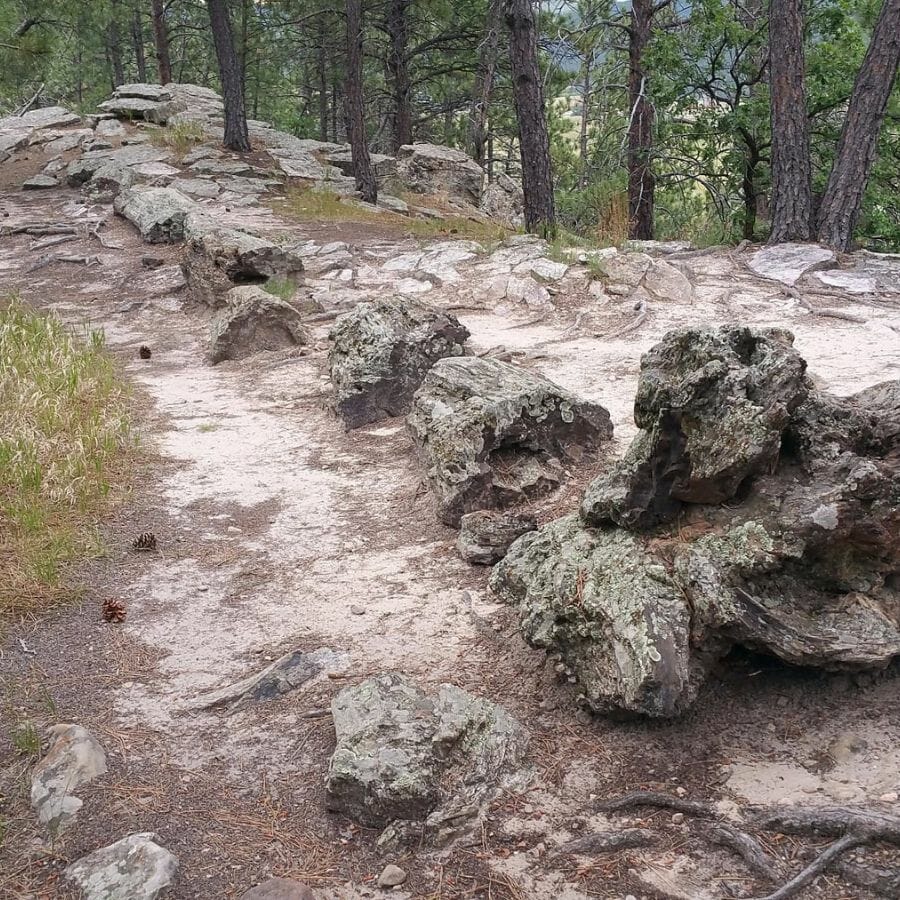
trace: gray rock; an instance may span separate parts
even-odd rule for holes
[[[144,190],[130,189],[119,194],[114,203],[115,211],[137,227],[143,239],[149,243],[176,243],[182,241],[185,235],[185,218],[195,207],[194,202],[179,192],[170,188],[151,188]]]
[[[241,900],[315,900],[315,896],[308,886],[300,882],[284,878],[271,878],[243,894]]]
[[[784,243],[765,247],[750,256],[747,264],[755,272],[763,277],[779,281],[788,285],[794,285],[803,275],[817,270],[831,268],[836,260],[833,250],[813,244],[799,243]]]
[[[505,556],[510,546],[521,536],[536,529],[536,523],[532,517],[495,513],[484,509],[461,516],[460,531],[457,543],[457,547],[461,557],[469,563],[481,565],[493,565]]]
[[[48,751],[32,772],[31,801],[41,823],[57,833],[72,823],[83,802],[73,795],[77,788],[92,781],[107,772],[105,753],[93,735],[81,726],[70,724],[60,724],[50,728],[51,743]]]
[[[469,333],[454,316],[415,300],[403,298],[387,298],[361,304],[337,321],[331,334],[333,345],[329,356],[330,374],[335,390],[335,406],[348,428],[354,428],[392,416],[404,414],[409,410],[413,395],[435,362],[443,357],[462,355]]]
[[[72,187],[78,187],[89,181],[99,168],[108,165],[116,165],[127,168],[149,162],[163,162],[171,157],[170,152],[149,146],[137,145],[139,146],[126,146],[115,149],[93,150],[85,153],[79,158],[72,161],[67,168],[67,182]]]
[[[113,200],[123,191],[133,186],[138,181],[132,169],[118,162],[108,161],[94,171],[86,188],[87,192],[98,198]]]
[[[55,176],[43,174],[38,174],[25,181],[22,186],[23,190],[37,190],[53,188],[59,186],[59,181]]]
[[[120,138],[125,136],[127,132],[124,126],[117,119],[106,119],[98,122],[94,131],[98,137],[115,138]]]
[[[482,194],[479,209],[490,217],[513,228],[520,227],[524,221],[524,196],[521,186],[502,173],[486,186]]]
[[[81,123],[81,116],[63,107],[54,106],[34,109],[28,111],[21,115],[0,118],[0,132],[15,130],[33,130],[45,128],[58,128]]]
[[[177,858],[155,842],[158,837],[152,833],[136,833],[80,858],[65,869],[65,878],[76,883],[83,892],[85,900],[155,900],[173,884],[178,868]]]
[[[346,653],[334,651],[328,648],[321,648],[313,651],[296,650],[286,654],[258,673],[228,686],[202,695],[192,704],[192,708],[207,709],[227,706],[234,710],[248,703],[268,701],[297,689],[323,673],[338,673],[346,670],[350,660]]]
[[[303,326],[300,313],[287,303],[253,285],[235,287],[228,293],[227,306],[216,318],[211,325],[208,361],[214,365],[226,360],[240,360],[259,352],[279,350],[308,343],[308,334]]]
[[[789,333],[730,326],[714,330],[684,329],[670,332],[642,358],[635,408],[635,423],[642,429],[618,465],[592,482],[582,502],[582,515],[589,526],[613,522],[627,528],[651,527],[674,517],[685,503],[720,503],[733,498],[746,479],[770,469],[776,463],[791,412],[805,399],[808,390],[804,361],[791,346],[793,338]]]
[[[340,170],[344,175],[353,176],[354,170],[351,151],[347,149],[334,150],[323,154],[328,163]],[[370,153],[370,161],[376,176],[383,177],[394,174],[397,166],[395,157],[377,153]]]
[[[171,86],[162,85],[154,83],[127,83],[116,87],[115,92],[117,96],[139,98],[157,102],[162,101],[166,101],[174,99],[174,94]]]
[[[210,199],[217,197],[220,191],[219,185],[215,181],[198,178],[175,178],[172,182],[170,186],[184,194],[191,197],[197,197]]]
[[[88,139],[92,137],[93,132],[89,130],[80,130],[61,134],[60,136],[48,141],[44,143],[42,149],[44,153],[53,154],[65,153],[81,146]]]
[[[484,173],[480,166],[464,152],[443,146],[426,143],[416,143],[403,146],[398,150],[396,166],[396,178],[404,188],[415,193],[428,194],[445,194],[450,198],[478,207],[481,198]]]
[[[16,130],[4,132],[0,131],[0,162],[6,161],[14,153],[18,150],[28,145],[30,135],[30,131],[26,130]]]
[[[143,120],[160,125],[165,125],[174,115],[182,110],[181,105],[171,101],[158,101],[135,97],[114,97],[97,105],[99,109],[112,113],[119,118],[129,120]]]
[[[189,214],[185,221],[185,235],[187,243],[182,263],[191,298],[217,309],[225,305],[229,291],[239,284],[259,284],[274,276],[294,278],[302,272],[303,264],[300,258],[289,250],[281,247],[270,241],[242,231],[218,227],[213,219],[201,212],[196,211]]]
[[[441,359],[429,372],[415,396],[407,422],[435,498],[439,518],[448,525],[458,525],[462,514],[480,509],[503,508],[544,494],[558,486],[565,476],[563,464],[596,449],[613,435],[609,414],[602,406],[581,400],[541,376],[496,360],[469,357]]]
[[[490,585],[500,599],[520,607],[522,635],[533,645],[561,655],[574,674],[589,707],[597,712],[626,711],[656,717],[669,717],[685,709],[695,697],[700,673],[692,670],[690,654],[690,611],[682,593],[659,558],[646,551],[640,541],[622,529],[587,530],[576,515],[569,515],[519,539],[493,571]]]
[[[325,779],[327,807],[375,828],[403,822],[419,822],[418,834],[439,843],[452,836],[455,829],[480,815],[481,808],[498,790],[522,785],[529,775],[521,769],[528,738],[519,724],[502,708],[450,685],[442,685],[432,698],[400,674],[385,673],[343,690],[333,700],[332,709],[337,742]]]
[[[398,886],[404,883],[407,878],[407,873],[401,868],[393,864],[388,864],[379,875],[377,882],[378,886],[390,888]]]

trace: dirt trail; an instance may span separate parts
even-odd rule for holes
[[[77,829],[53,849],[26,843],[34,834],[18,780],[6,783],[12,834],[21,851],[0,896],[26,897],[34,884],[66,897],[54,881],[59,863],[134,830],[156,830],[182,863],[174,898],[234,897],[267,874],[295,874],[331,890],[370,879],[385,861],[373,853],[371,835],[323,812],[321,781],[333,740],[327,718],[311,718],[343,684],[386,669],[399,669],[428,686],[448,680],[502,703],[530,726],[537,777],[531,795],[501,799],[477,845],[402,857],[411,896],[570,897],[677,896],[656,891],[648,870],[682,871],[685,885],[734,869],[733,860],[696,843],[685,826],[671,825],[666,846],[587,862],[548,856],[554,845],[595,825],[594,798],[638,786],[683,787],[692,796],[737,803],[782,800],[871,800],[900,787],[900,718],[894,681],[801,673],[747,656],[733,657],[686,720],[662,725],[591,720],[581,715],[546,657],[525,647],[507,610],[494,608],[485,590],[487,573],[464,564],[454,553],[455,533],[437,524],[400,419],[347,434],[328,408],[326,325],[309,348],[211,368],[203,363],[208,313],[185,306],[177,283],[177,248],[146,247],[128,225],[111,217],[105,234],[123,249],[105,250],[89,239],[66,247],[100,256],[99,267],[54,266],[26,275],[27,237],[0,242],[0,285],[75,322],[102,328],[136,388],[147,458],[136,473],[135,494],[105,531],[110,553],[84,573],[85,602],[20,631],[33,656],[11,643],[0,663],[9,709],[42,721],[73,720],[97,731],[110,749],[111,778],[90,787]],[[539,353],[529,365],[611,410],[621,449],[631,434],[630,411],[640,354],[673,325],[734,321],[791,325],[814,374],[839,394],[900,374],[896,337],[879,311],[868,326],[810,318],[783,300],[766,303],[759,287],[725,297],[728,275],[713,272],[688,308],[658,303],[646,328],[616,340],[566,335],[578,305],[525,328],[534,311],[462,312],[476,350],[499,346]],[[325,647],[348,651],[350,669],[287,698],[230,715],[191,709],[197,695],[251,674],[289,649]],[[81,195],[63,189],[30,196],[8,192],[0,197],[5,220],[70,221],[86,213]],[[850,732],[862,740],[830,767],[809,763],[818,751]],[[98,603],[111,594],[127,601],[128,619],[119,627],[99,623]],[[129,553],[131,538],[147,529],[158,534],[159,554]],[[439,286],[428,299],[463,302],[469,295],[465,283]],[[389,258],[392,237],[377,240],[378,259]],[[570,508],[579,483],[574,482],[556,505]],[[140,264],[147,253],[165,260],[155,271]],[[154,350],[149,362],[136,357],[140,343]],[[365,254],[370,237],[361,235],[354,252]],[[826,885],[821,897],[843,896]]]

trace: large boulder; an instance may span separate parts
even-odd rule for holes
[[[726,328],[671,333],[644,358],[636,403],[636,420],[642,429],[620,467],[588,488],[579,517],[567,516],[517,540],[493,572],[492,585],[499,597],[520,607],[523,634],[533,643],[560,655],[575,677],[589,707],[599,711],[621,710],[655,716],[673,716],[690,704],[711,666],[737,645],[772,654],[789,663],[834,670],[881,668],[900,655],[900,381],[882,383],[845,399],[813,390],[803,374],[805,366],[785,333]]]
[[[469,332],[453,315],[410,298],[386,298],[360,304],[337,321],[331,335],[333,343],[329,356],[330,372],[335,391],[335,407],[350,429],[409,411],[414,394],[435,362],[445,357],[462,355]]]
[[[194,210],[186,218],[184,224],[185,247],[182,266],[190,295],[193,300],[215,308],[226,306],[228,293],[237,285],[260,284],[273,277],[295,279],[303,270],[303,264],[299,256],[267,239],[239,230],[219,227],[207,214]]]
[[[492,359],[464,357],[443,359],[432,368],[415,395],[407,423],[436,500],[438,516],[444,523],[456,526],[464,513],[480,509],[502,508],[540,496],[556,488],[564,478],[564,462],[576,461],[611,437],[612,431],[609,414],[602,406],[579,399],[540,375]]]
[[[156,842],[157,835],[150,833],[136,833],[95,851],[77,860],[65,869],[65,877],[79,886],[86,900],[156,900],[173,884],[178,868],[178,861],[175,856]]]
[[[791,346],[792,337],[788,332],[731,326],[713,330],[686,329],[670,332],[642,358],[634,411],[635,423],[642,429],[619,464],[596,479],[586,493],[581,510],[587,524],[600,525],[611,522],[627,527],[647,527],[673,518],[685,503],[720,503],[732,498],[750,477],[770,470],[777,460],[791,413],[802,403],[808,392],[804,361]]]
[[[663,560],[644,548],[640,539],[621,529],[586,529],[577,515],[567,515],[519,539],[493,571],[491,586],[500,599],[520,607],[522,635],[533,645],[561,655],[575,677],[588,706],[596,712],[624,711],[658,717],[672,716],[686,708],[695,697],[698,683],[690,658],[690,611],[678,586],[666,570]]]
[[[172,83],[165,85],[137,83],[118,86],[110,99],[99,104],[100,109],[121,119],[132,120],[143,120],[162,126],[188,121],[197,121],[204,124],[219,122],[223,113],[223,105],[220,96],[210,89],[197,85]]]
[[[195,207],[194,201],[172,188],[150,188],[145,190],[133,189],[124,191],[117,196],[114,205],[115,211],[136,226],[145,242],[152,243],[179,243],[185,238],[185,218]]]
[[[522,785],[528,776],[521,770],[528,737],[521,727],[503,708],[448,684],[441,685],[435,696],[429,696],[401,674],[384,673],[341,691],[331,704],[337,745],[330,762],[325,784],[327,806],[373,828],[393,825],[395,832],[407,823],[416,823],[418,836],[439,843],[452,836],[458,827],[479,816],[484,804],[500,789]]]
[[[485,187],[480,200],[480,208],[483,213],[500,222],[514,228],[520,227],[524,221],[524,195],[521,187],[509,177],[501,173]]]
[[[309,338],[300,314],[294,307],[253,284],[234,288],[229,292],[225,309],[213,320],[210,330],[209,362],[214,365],[226,360],[240,360],[260,352],[286,349],[308,343]]]
[[[464,152],[444,146],[425,143],[415,143],[400,147],[397,154],[396,177],[403,188],[414,193],[427,194],[445,194],[451,199],[478,207],[481,199],[484,172],[480,166]]]

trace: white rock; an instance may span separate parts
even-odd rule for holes
[[[401,868],[395,865],[389,863],[382,871],[378,878],[377,883],[379,887],[394,887],[402,884],[406,881],[407,873]]]
[[[84,893],[85,900],[154,900],[173,883],[178,867],[177,858],[164,848],[155,843],[157,836],[152,833],[136,833],[85,856],[65,868],[65,877],[76,883]]]
[[[779,281],[788,285],[793,285],[804,275],[817,269],[827,268],[835,262],[835,254],[829,249],[815,244],[793,243],[784,243],[765,247],[752,255],[748,261],[749,268],[763,277]]]
[[[877,289],[876,278],[871,275],[850,271],[832,270],[834,271],[818,272],[814,275],[815,279],[828,286],[838,288],[852,294],[874,293]]]
[[[693,287],[690,281],[678,268],[662,260],[656,260],[646,271],[643,278],[642,285],[651,296],[661,301],[675,301],[689,303],[693,298]]]

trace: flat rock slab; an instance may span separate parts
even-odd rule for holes
[[[613,435],[608,411],[600,405],[583,401],[541,376],[509,364],[485,358],[445,358],[435,364],[416,393],[407,423],[435,498],[438,516],[445,524],[458,525],[462,514],[480,509],[503,508],[545,494],[558,486],[564,478],[563,461],[580,460],[584,454],[596,450]]]
[[[435,696],[429,696],[402,675],[387,672],[341,691],[331,703],[337,744],[326,775],[326,801],[329,809],[344,813],[366,825],[378,827],[416,821],[420,837],[424,826],[428,840],[443,841],[458,825],[479,815],[483,804],[503,787],[522,786],[528,775],[522,768],[528,738],[524,730],[503,708],[450,685],[442,685]]]
[[[875,293],[878,289],[878,280],[876,275],[863,272],[840,270],[828,270],[830,271],[815,272],[812,277],[817,281],[829,287],[837,288],[851,294],[864,294]]]
[[[73,821],[83,802],[73,795],[78,787],[92,781],[107,772],[105,753],[96,738],[83,727],[73,724],[59,724],[50,729],[51,744],[48,752],[37,765],[32,773],[31,792],[31,804],[38,814],[39,822],[57,833]]]
[[[38,190],[59,187],[59,181],[55,176],[43,174],[38,174],[24,182],[22,186],[23,190]]]
[[[120,193],[115,202],[115,211],[136,226],[147,243],[178,243],[185,238],[185,218],[195,207],[194,201],[177,191],[170,188],[152,188],[145,190],[131,190]]]
[[[200,696],[191,704],[192,708],[207,709],[226,706],[235,709],[248,703],[269,701],[301,687],[321,674],[345,672],[349,665],[349,654],[325,648],[312,651],[297,650],[286,654],[258,673],[228,686]]]
[[[779,281],[792,287],[801,277],[810,272],[831,267],[836,261],[833,251],[815,244],[793,243],[784,243],[765,247],[749,256],[747,263],[751,270],[763,277]]]
[[[310,338],[302,323],[301,314],[294,307],[256,286],[248,285],[234,288],[229,292],[225,309],[214,319],[210,329],[210,345],[207,360],[214,365],[227,360],[241,360],[259,352],[280,350],[307,344]]]
[[[67,879],[76,883],[83,892],[85,900],[155,900],[173,884],[178,868],[178,862],[175,856],[155,842],[158,837],[152,833],[136,833],[81,858],[67,867],[64,872]]]
[[[81,123],[81,116],[63,107],[55,106],[33,109],[21,115],[0,118],[0,131],[20,129],[58,128]]]
[[[444,357],[462,355],[469,332],[453,315],[418,301],[406,298],[386,298],[361,304],[336,322],[331,334],[333,345],[329,355],[330,376],[335,390],[335,407],[348,428],[355,428],[409,411],[414,394],[435,362]]]

